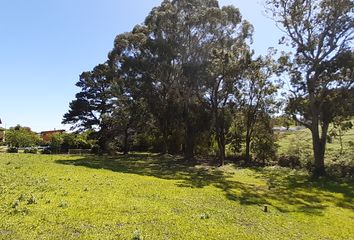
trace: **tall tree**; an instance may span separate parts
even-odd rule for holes
[[[243,76],[243,80],[237,89],[240,90],[238,110],[242,113],[243,117],[245,133],[245,158],[248,163],[251,161],[251,145],[254,135],[258,133],[255,130],[256,124],[260,121],[266,122],[265,116],[275,112],[276,107],[275,94],[277,93],[278,87],[276,83],[271,78],[277,68],[272,59],[272,53],[271,53],[265,57],[260,57],[250,63]]]
[[[251,59],[251,51],[248,45],[252,39],[253,28],[251,24],[242,20],[242,16],[237,8],[229,6],[222,8],[210,8],[205,14],[206,21],[205,28],[206,35],[209,40],[208,47],[211,51],[210,52],[206,71],[208,72],[206,84],[207,94],[211,108],[216,139],[218,144],[220,165],[224,164],[225,155],[226,137],[229,126],[227,119],[227,112],[236,99],[235,94],[235,88],[239,85],[244,71],[247,69]],[[208,40],[204,39],[202,41],[208,42]]]
[[[112,53],[116,60],[116,66],[122,69],[129,64],[129,71],[135,72],[135,81],[140,84],[141,96],[145,98],[151,112],[155,118],[163,137],[163,153],[167,150],[167,140],[172,131],[172,126],[183,126],[185,136],[184,151],[186,159],[192,159],[195,151],[196,142],[199,136],[208,126],[210,119],[208,115],[208,104],[206,97],[207,66],[211,47],[220,48],[219,40],[225,37],[225,49],[229,49],[243,38],[249,38],[247,24],[241,24],[240,14],[237,9],[230,7],[220,9],[217,1],[210,0],[206,1],[197,0],[189,1],[184,0],[174,1],[165,0],[159,7],[153,9],[145,22],[145,26],[136,27],[133,31],[125,36],[117,37],[115,47]],[[237,37],[231,37],[234,33]],[[242,44],[238,44],[235,49]],[[219,77],[214,74],[214,78]]]
[[[205,14],[212,8],[218,8],[218,2],[214,0],[201,1],[201,0],[176,0],[172,1],[165,1],[166,3],[170,2],[172,15],[169,21],[175,22],[173,35],[175,36],[174,41],[179,44],[176,45],[177,53],[174,62],[178,64],[178,73],[175,82],[177,96],[181,109],[181,120],[184,130],[184,154],[186,159],[193,159],[198,137],[208,126],[209,119],[206,107],[207,104],[204,98],[205,89],[203,89],[206,74],[205,70],[207,58],[209,52],[208,45],[209,41],[205,41],[208,33],[205,30],[204,26],[208,24]],[[159,14],[162,12],[155,12]]]
[[[295,50],[294,54],[281,58],[282,63],[289,74],[292,88],[292,94],[289,98],[288,110],[296,121],[310,129],[312,134],[315,173],[321,175],[325,173],[325,153],[328,128],[335,117],[348,113],[346,102],[350,95],[348,89],[352,89],[354,84],[353,72],[354,67],[353,62],[352,43],[354,38],[353,15],[354,2],[349,0],[266,0],[267,7],[276,23],[281,27],[286,35],[280,42],[291,45]]]
[[[91,71],[82,73],[79,80],[76,84],[77,87],[82,88],[80,92],[76,94],[76,99],[70,103],[70,110],[64,115],[62,123],[65,124],[73,124],[72,129],[78,130],[80,131],[90,129],[98,130],[99,145],[103,149],[105,148],[106,140],[106,127],[103,121],[103,117],[112,111],[112,101],[110,91],[112,80],[112,70],[108,64],[100,64]]]

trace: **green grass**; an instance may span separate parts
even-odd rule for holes
[[[312,140],[310,131],[307,129],[293,132],[279,133],[278,136],[279,140],[278,141],[279,147],[278,152],[281,154],[287,154],[292,152],[290,151],[298,150],[301,152],[306,152],[307,155],[312,154]],[[329,160],[334,160],[340,157],[340,143],[338,138],[333,138],[332,142],[326,144],[326,158]],[[354,128],[344,133],[343,140],[342,139],[343,145],[343,156],[347,155],[348,158],[348,155],[352,156],[353,148],[350,144],[350,142],[354,142]],[[354,159],[347,159],[353,161]]]
[[[0,239],[135,239],[211,239],[354,239],[354,183],[339,183],[324,179],[315,181],[311,181],[306,173],[278,168],[252,169],[238,169],[232,165],[219,168],[214,168],[184,164],[178,159],[167,157],[140,155],[125,157],[66,156],[54,155],[50,156],[15,154],[0,154]],[[263,212],[265,204],[269,207],[269,212]]]

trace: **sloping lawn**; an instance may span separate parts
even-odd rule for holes
[[[231,165],[220,168],[214,168],[184,164],[177,158],[142,155],[125,157],[67,156],[55,155],[51,156],[15,154],[0,154],[0,239],[209,239],[354,239],[354,183],[340,183],[328,180],[311,181],[305,173],[277,168],[255,169],[238,169]],[[268,205],[268,212],[264,212],[264,205]]]
[[[277,142],[279,146],[279,153],[284,154],[289,153],[289,149],[299,148],[299,151],[306,151],[312,155],[312,143],[311,132],[307,129],[302,129],[304,130],[289,132],[279,133],[279,141]],[[337,159],[339,158],[340,150],[340,142],[338,137],[336,138],[332,138],[332,142],[327,142],[326,147],[326,158],[330,160]],[[344,133],[343,137],[342,135],[343,153],[351,154],[353,150],[354,138],[354,127]],[[347,159],[353,161],[354,159]]]

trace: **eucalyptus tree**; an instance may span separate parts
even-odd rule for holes
[[[270,54],[265,57],[259,57],[255,60],[252,60],[245,71],[242,80],[237,88],[239,92],[238,97],[238,109],[243,117],[243,121],[245,133],[244,141],[245,145],[245,158],[248,163],[251,159],[250,155],[251,149],[251,144],[254,137],[258,134],[257,130],[262,129],[260,121],[265,124],[269,123],[268,119],[270,114],[275,112],[277,103],[275,99],[279,85],[275,83],[275,80],[271,78],[275,72],[277,67],[272,58],[272,54]],[[269,126],[265,126],[266,130],[270,128]]]
[[[211,48],[220,48],[218,41],[222,38],[227,39],[229,46],[231,35],[237,33],[237,37],[232,37],[235,41],[241,39],[241,32],[248,35],[248,28],[241,24],[240,14],[237,10],[231,7],[220,9],[217,1],[211,0],[207,1],[195,0],[191,1],[181,0],[170,1],[166,0],[158,7],[154,8],[146,19],[144,25],[136,27],[132,33],[117,37],[114,49],[111,54],[116,67],[122,70],[125,65],[129,72],[134,72],[135,83],[139,84],[140,94],[145,100],[158,125],[163,137],[164,152],[166,152],[167,141],[173,127],[183,126],[183,130],[185,138],[184,145],[185,158],[189,159],[193,158],[197,140],[200,133],[209,129],[210,113],[209,104],[205,97],[207,93],[209,56]]]
[[[145,24],[149,31],[145,53],[146,61],[144,74],[145,76],[144,81],[146,92],[146,97],[149,108],[155,119],[162,136],[162,153],[168,153],[169,138],[176,128],[181,128],[180,120],[179,116],[180,112],[180,108],[178,90],[178,77],[181,76],[178,59],[180,43],[178,41],[178,22],[176,19],[176,9],[170,1],[163,1],[161,5],[152,10],[145,20]]]
[[[166,1],[152,11],[146,22],[148,26],[152,27],[154,34],[152,39],[154,43],[156,40],[159,45],[159,51],[164,51],[165,47],[161,47],[162,42],[167,48],[172,50],[166,62],[168,67],[172,72],[164,81],[171,90],[170,95],[174,102],[178,113],[178,125],[182,127],[184,135],[184,141],[183,148],[186,159],[193,159],[198,138],[203,131],[207,130],[210,117],[206,108],[207,104],[204,98],[203,82],[206,75],[205,69],[208,52],[207,43],[203,41],[206,37],[206,33],[202,27],[207,23],[203,15],[210,8],[218,7],[217,1],[207,0],[209,1],[194,0],[190,1],[182,0]]]
[[[153,119],[162,135],[162,152],[167,153],[168,139],[172,126],[176,114],[173,90],[174,67],[172,50],[173,51],[171,40],[163,38],[167,35],[160,32],[166,29],[161,26],[154,25],[164,21],[158,21],[150,15],[146,20],[146,25],[138,25],[130,32],[116,36],[114,48],[109,55],[110,62],[115,69],[116,74],[121,86],[125,86],[120,95],[128,95],[132,104],[133,99],[141,104],[149,113],[147,116],[153,115]]]
[[[180,70],[176,77],[178,97],[182,107],[182,117],[185,130],[185,158],[193,158],[197,138],[202,132],[210,129],[210,124],[213,123],[216,137],[218,143],[220,164],[223,164],[225,156],[225,129],[227,129],[224,111],[232,98],[234,83],[239,77],[249,52],[248,42],[250,42],[253,28],[248,22],[244,21],[238,9],[232,6],[220,7],[218,1],[214,0],[203,1],[199,0],[178,0],[174,1],[164,1],[172,5],[171,12],[175,23],[174,28],[178,51],[176,61]]]
[[[354,17],[353,13],[354,5],[353,0],[267,0],[266,4],[271,16],[286,35],[281,39],[282,43],[287,44],[294,48],[294,53],[282,58],[281,62],[289,75],[292,88],[292,93],[289,97],[288,111],[293,115],[294,120],[310,129],[312,134],[315,173],[320,175],[325,173],[325,154],[327,134],[330,123],[338,116],[345,115],[348,111],[346,101],[350,96],[348,89],[353,89],[354,81],[353,74],[354,68],[353,61]]]
[[[219,157],[220,165],[224,165],[226,138],[227,132],[230,126],[227,115],[231,115],[230,110],[231,106],[235,104],[235,88],[239,86],[244,72],[248,67],[251,61],[251,57],[252,53],[249,46],[252,40],[253,27],[250,23],[242,19],[242,17],[238,9],[232,6],[220,8],[211,8],[206,11],[204,15],[205,21],[204,30],[206,37],[202,40],[207,43],[207,47],[210,51],[208,58],[207,72],[208,74],[206,83],[207,95],[212,113],[214,129],[219,151]]]

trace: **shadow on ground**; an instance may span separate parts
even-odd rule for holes
[[[97,169],[104,169],[122,173],[136,174],[146,176],[151,176],[162,179],[173,180],[178,180],[177,187],[200,188],[211,185],[223,190],[227,199],[238,202],[245,205],[270,205],[282,212],[302,212],[308,214],[314,214],[321,215],[327,207],[334,204],[335,206],[354,210],[354,183],[341,183],[333,181],[327,179],[317,180],[310,179],[307,174],[302,174],[286,169],[266,169],[260,168],[254,169],[253,177],[258,178],[267,184],[254,184],[243,181],[238,181],[237,172],[226,172],[216,168],[201,166],[194,163],[187,162],[180,158],[176,158],[167,156],[140,155],[119,156],[111,157],[87,156],[76,160],[57,160],[56,163],[67,165],[80,166]]]

